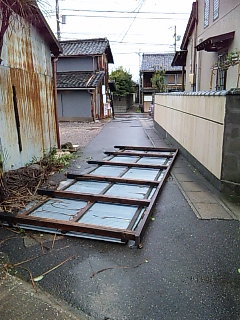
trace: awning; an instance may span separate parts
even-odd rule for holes
[[[232,41],[234,37],[235,31],[231,32],[215,36],[209,38],[205,40],[196,46],[198,52],[199,51],[204,50],[210,52],[217,52],[229,46],[230,42]]]
[[[176,51],[176,52],[171,65],[174,66],[185,66],[186,64],[187,50],[182,50],[180,51]]]

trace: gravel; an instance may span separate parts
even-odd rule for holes
[[[79,145],[80,147],[84,147],[101,131],[103,127],[109,120],[110,119],[105,119],[98,122],[59,122],[60,138],[61,144],[66,144],[64,143],[70,142],[74,145]]]

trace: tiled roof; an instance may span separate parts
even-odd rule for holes
[[[181,67],[172,67],[171,64],[173,60],[175,54],[173,53],[168,53],[164,54],[143,54],[142,58],[141,71],[151,71],[160,70],[162,69],[166,71],[174,71],[181,70]]]
[[[113,63],[113,59],[112,54],[110,47],[109,42],[107,38],[98,38],[96,39],[87,39],[60,41],[61,46],[63,50],[63,56],[68,56],[89,55],[100,55],[104,53],[106,53],[108,58],[108,63]]]
[[[57,73],[57,87],[60,88],[92,88],[98,86],[99,82],[103,79],[105,73],[102,71],[96,73],[88,72],[84,72],[75,71],[71,72],[61,72]]]

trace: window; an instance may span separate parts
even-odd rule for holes
[[[218,55],[218,67],[217,71],[216,86],[216,91],[225,90],[226,88],[226,87],[227,69],[223,66],[227,56],[227,52]]]
[[[217,19],[219,16],[219,0],[213,0],[213,20]]]
[[[170,84],[175,84],[176,83],[175,76],[174,74],[169,74],[171,75],[167,75],[167,83]]]
[[[209,18],[210,4],[210,0],[205,0],[204,3],[204,27],[207,27],[209,24]]]

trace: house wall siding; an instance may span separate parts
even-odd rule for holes
[[[31,161],[34,157],[41,158],[44,153],[57,146],[57,127],[55,115],[54,90],[51,58],[51,54],[50,50],[36,29],[22,20],[23,27],[19,23],[9,26],[8,30],[4,36],[3,50],[1,55],[2,63],[0,67],[0,136],[1,144],[0,148],[4,156],[4,170],[15,169],[20,167]],[[22,145],[22,151],[20,150],[16,119],[16,111],[14,111],[13,94],[13,86],[16,93],[17,107],[20,126],[20,137]],[[13,16],[12,22],[15,20]]]
[[[240,8],[240,4],[238,0],[231,0],[227,1],[223,0],[220,0],[219,7],[219,17],[213,21],[213,0],[210,1],[210,11],[209,26],[204,29],[203,20],[204,0],[198,0],[198,15],[197,38],[197,44],[210,37],[230,32],[235,31],[235,35],[233,41],[228,49],[228,53],[235,50],[240,50],[240,30],[239,26]],[[217,60],[217,53],[211,52],[207,52],[203,50],[201,54],[202,54],[202,58],[201,67],[204,68],[205,72],[202,72],[200,78],[200,86],[199,90],[209,90],[211,81],[211,69]],[[237,81],[237,65],[228,70],[226,88],[228,89],[236,87]],[[217,77],[213,76],[213,91],[215,88],[216,78]],[[197,54],[200,55],[199,51]]]
[[[57,70],[59,72],[81,71],[96,71],[97,69],[97,59],[92,57],[78,57],[74,58],[69,57],[65,58],[60,58],[58,59]]]

